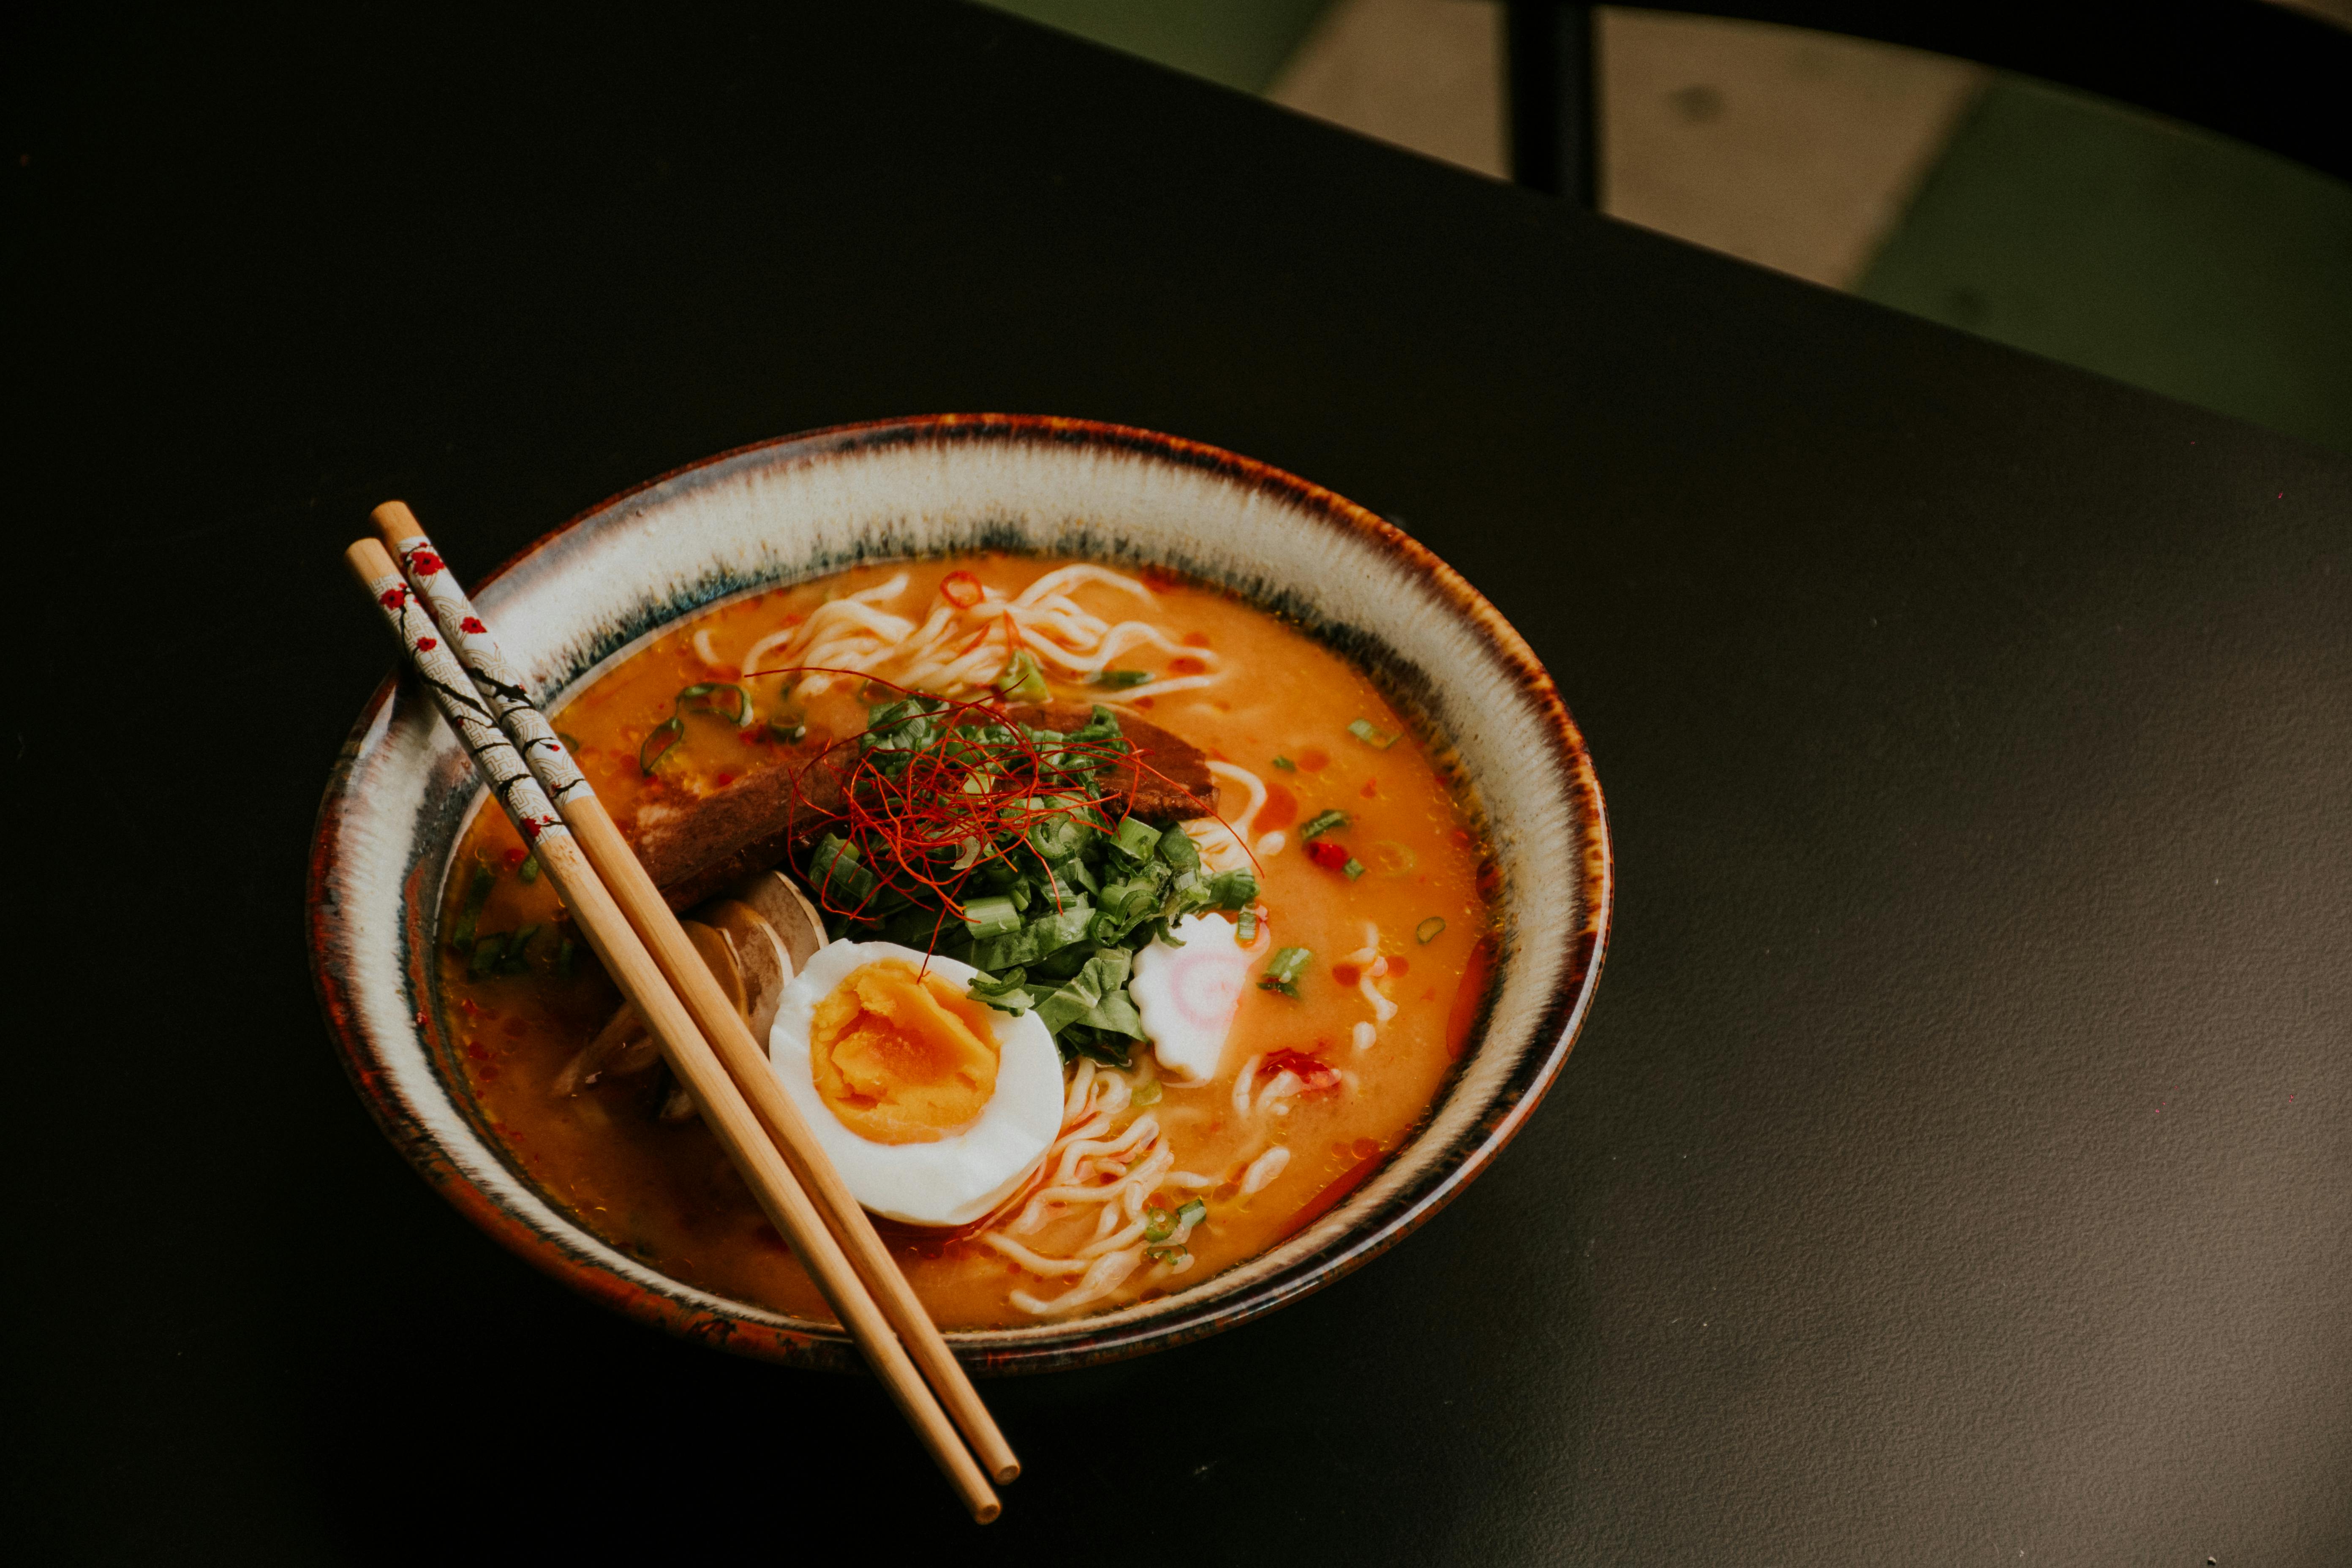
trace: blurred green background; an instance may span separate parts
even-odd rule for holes
[[[1874,46],[1747,24],[1603,12],[1604,207],[1617,215],[1954,326],[2352,454],[2352,186],[2231,140],[2047,84]],[[1494,175],[1502,174],[1496,6],[1472,0],[991,0],[1010,12]]]

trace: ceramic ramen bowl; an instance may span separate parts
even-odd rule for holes
[[[1465,1187],[1523,1124],[1564,1061],[1596,985],[1610,910],[1610,861],[1601,795],[1582,741],[1547,673],[1523,640],[1466,581],[1391,524],[1328,490],[1228,452],[1151,432],[1066,419],[976,415],[898,420],[793,436],[707,460],[608,501],[530,547],[475,591],[505,647],[550,706],[679,617],[743,591],[806,580],[863,562],[980,548],[1070,554],[1179,569],[1296,620],[1366,668],[1444,741],[1478,807],[1499,871],[1502,921],[1487,1012],[1417,1131],[1373,1175],[1271,1251],[1172,1293],[1088,1317],[948,1335],[976,1371],[1036,1370],[1116,1359],[1205,1336],[1293,1301],[1387,1250]],[[382,1127],[437,1189],[498,1239],[570,1286],[644,1321],[740,1353],[801,1364],[850,1366],[856,1352],[840,1331],[716,1295],[670,1278],[584,1230],[507,1156],[457,1069],[433,958],[433,923],[457,842],[482,795],[457,742],[413,688],[385,682],[346,742],[322,803],[310,858],[308,940],[323,1007],[354,1083]]]

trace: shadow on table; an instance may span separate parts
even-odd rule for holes
[[[1586,1387],[1591,1304],[1583,1274],[1536,1256],[1522,1205],[1539,1201],[1532,1162],[1511,1181],[1509,1161],[1402,1248],[1307,1301],[1200,1344],[1108,1367],[982,1384],[1028,1468],[997,1525],[970,1526],[889,1405],[865,1378],[793,1372],[718,1355],[623,1321],[572,1298],[470,1235],[443,1236],[465,1280],[455,1291],[435,1268],[386,1278],[355,1313],[308,1321],[287,1356],[313,1492],[334,1547],[355,1562],[404,1563],[492,1552],[527,1561],[588,1560],[735,1542],[777,1554],[839,1536],[882,1561],[908,1561],[928,1542],[966,1563],[1066,1561],[1079,1544],[1135,1564],[1325,1560],[1344,1543],[1350,1562],[1430,1562],[1475,1528],[1464,1513],[1538,1486],[1511,1434],[1582,1421],[1555,1393],[1564,1366]],[[1518,1353],[1548,1366],[1544,1376],[1480,1384],[1478,1369],[1518,1365]],[[383,1275],[382,1257],[320,1259],[329,1274]]]

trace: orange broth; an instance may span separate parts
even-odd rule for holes
[[[1478,1011],[1492,922],[1471,816],[1415,735],[1367,675],[1298,628],[1224,592],[1152,574],[1157,608],[1102,584],[1080,584],[1070,597],[1105,619],[1148,618],[1180,644],[1221,654],[1226,674],[1208,687],[1135,699],[1057,679],[1055,701],[1108,701],[1259,775],[1270,791],[1248,838],[1282,828],[1289,844],[1258,861],[1259,899],[1276,944],[1313,950],[1298,998],[1247,989],[1216,1079],[1201,1088],[1161,1082],[1156,1113],[1183,1170],[1217,1176],[1183,1274],[1150,1281],[1142,1269],[1093,1311],[1191,1287],[1272,1247],[1375,1170],[1428,1110]],[[499,812],[481,810],[460,841],[439,928],[450,931],[476,864],[497,873],[477,928],[485,935],[540,923],[522,973],[474,977],[445,941],[440,960],[446,1022],[479,1109],[518,1165],[591,1231],[676,1278],[725,1296],[821,1321],[831,1316],[702,1123],[656,1117],[666,1072],[643,1073],[561,1098],[550,1084],[618,1005],[617,993],[580,943],[564,975],[555,955],[572,933],[546,879],[524,879],[524,847]],[[683,741],[646,776],[638,749],[688,685],[739,679],[738,661],[753,644],[832,598],[911,574],[887,609],[920,621],[952,570],[1013,595],[1064,562],[1002,553],[868,566],[729,601],[678,624],[600,678],[552,716],[614,816],[625,826],[646,805],[684,800],[779,761],[781,748],[716,716],[689,715]],[[1015,1289],[1056,1294],[1068,1281],[1041,1281],[970,1236],[885,1227],[919,1294],[943,1326],[977,1328],[1039,1322],[1009,1300]],[[1235,1113],[1235,1077],[1261,1052],[1306,1052],[1351,1075],[1346,1087],[1290,1100],[1286,1115]],[[745,680],[763,718],[788,707],[815,738],[855,735],[866,721],[856,681],[818,699],[785,703],[781,676]],[[1393,973],[1375,983],[1399,1009],[1368,1049],[1353,1046],[1354,1026],[1373,1016],[1344,956],[1364,948],[1369,921]],[[1356,879],[1309,860],[1297,829],[1328,807],[1352,819],[1325,837],[1343,844],[1366,869]],[[1291,1151],[1288,1165],[1255,1194],[1238,1186],[1244,1167],[1275,1142]],[[1198,672],[1185,656],[1140,648],[1113,663],[1170,676]],[[1150,1047],[1138,1044],[1131,1076],[1139,1089],[1158,1079]],[[1222,787],[1218,810],[1229,821],[1248,804],[1245,790]],[[1398,739],[1381,750],[1349,732],[1359,719]],[[1172,1209],[1193,1194],[1170,1190],[1151,1200]]]

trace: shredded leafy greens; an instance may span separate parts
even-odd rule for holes
[[[1017,725],[985,709],[917,695],[877,708],[854,746],[841,820],[809,853],[806,869],[832,937],[891,942],[967,962],[982,972],[969,989],[974,999],[1015,1015],[1034,1011],[1067,1059],[1082,1054],[1123,1068],[1144,1032],[1128,987],[1136,953],[1154,940],[1175,945],[1172,924],[1194,912],[1247,910],[1258,892],[1249,870],[1212,873],[1181,827],[1156,828],[1126,814],[1118,764],[1130,749],[1111,710],[1097,705],[1085,726],[1066,733]]]

